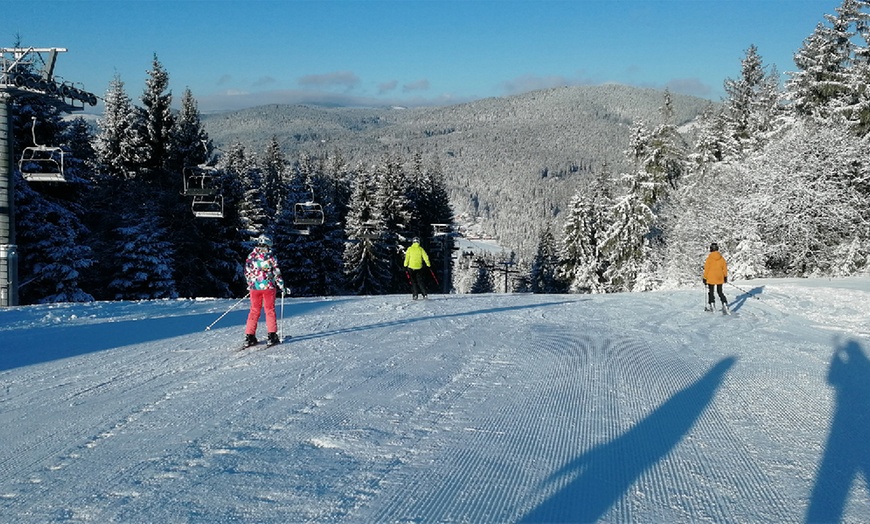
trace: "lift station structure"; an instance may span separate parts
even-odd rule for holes
[[[54,76],[54,69],[58,53],[67,52],[66,48],[0,48],[0,307],[18,306],[18,256],[15,235],[14,183],[13,174],[16,168],[25,169],[24,164],[55,165],[52,155],[62,154],[58,148],[36,144],[34,135],[34,147],[29,148],[18,162],[14,157],[12,101],[18,96],[41,96],[64,112],[82,111],[86,104],[92,106],[97,105],[97,97],[77,84]],[[31,181],[55,182],[63,180],[62,163],[60,171],[41,169],[34,170]]]

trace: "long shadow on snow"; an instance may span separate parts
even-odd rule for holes
[[[729,305],[731,310],[736,312],[740,310],[743,306],[748,298],[758,298],[757,295],[760,295],[763,291],[763,286],[759,286],[750,290],[743,292],[739,295],[733,299]]]
[[[590,449],[551,475],[545,483],[550,484],[564,477],[576,477],[563,488],[524,516],[521,522],[593,522],[601,518],[644,472],[653,467],[673,449],[690,430],[712,400],[726,374],[736,361],[736,357],[729,357],[720,361],[694,383],[675,394],[649,415],[623,434],[613,440]]]
[[[579,302],[579,300],[567,300],[563,301],[515,306],[509,306],[477,310],[457,313],[410,318],[339,329],[305,335],[293,336],[292,342],[324,338],[332,336],[382,328],[409,324],[437,319],[454,318],[458,317],[496,313],[560,305],[571,303]]]
[[[870,416],[868,412],[870,397],[870,361],[859,343],[850,341],[836,349],[830,364],[827,381],[835,390],[836,404],[824,453],[818,471],[806,515],[806,522],[841,522],[851,486],[857,478],[862,477],[870,489]]]
[[[128,320],[71,325],[61,324],[18,329],[4,333],[0,353],[0,371],[42,363],[120,347],[204,332],[206,326],[213,322],[221,313],[187,314]],[[248,314],[248,305],[242,304],[239,309],[233,310],[223,318],[217,328],[233,325],[238,326],[238,339],[241,344],[243,328]],[[285,316],[301,315],[323,306],[336,304],[336,301],[292,303],[285,305]]]

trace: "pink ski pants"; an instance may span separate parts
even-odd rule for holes
[[[261,311],[265,306],[265,312],[267,332],[272,333],[277,332],[277,324],[275,306],[277,291],[276,289],[267,289],[263,290],[250,290],[250,297],[251,305],[246,325],[245,334],[250,335],[255,335]]]

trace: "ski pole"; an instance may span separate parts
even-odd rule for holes
[[[281,302],[281,314],[280,333],[280,337],[283,341],[284,325],[284,303],[285,291],[283,287],[282,289]]]
[[[760,300],[760,298],[741,288],[729,282],[728,283],[728,284],[736,288],[742,292],[742,293],[758,300]]]
[[[430,265],[429,268],[428,266],[431,275],[435,281],[437,285],[441,285],[440,284],[436,276],[431,267]]]
[[[231,311],[237,307],[240,303],[249,297],[250,293],[249,291],[244,297],[234,304],[211,324],[204,329],[207,331],[209,330],[218,322]]]

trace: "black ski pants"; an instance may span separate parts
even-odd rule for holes
[[[714,304],[714,288],[722,304],[727,304],[727,299],[723,291],[723,284],[707,284],[708,288],[708,303]]]
[[[414,298],[416,298],[418,295],[427,296],[427,292],[424,283],[422,269],[413,269],[409,268],[409,278],[411,282],[412,292]]]

